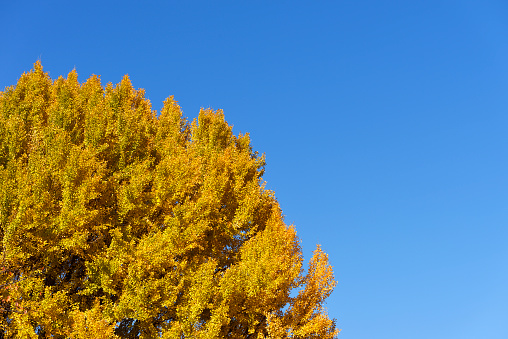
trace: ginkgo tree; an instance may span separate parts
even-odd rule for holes
[[[300,243],[293,226],[286,225],[274,193],[263,186],[264,157],[252,150],[248,134],[234,135],[221,110],[202,109],[197,119],[189,124],[173,96],[166,99],[160,114],[153,110],[143,90],[136,90],[126,75],[117,85],[102,85],[97,75],[80,84],[75,70],[53,81],[38,62],[31,71],[22,75],[17,83],[0,93],[0,233],[2,241],[0,281],[0,338],[335,338],[338,333],[334,321],[327,316],[324,303],[336,284],[327,256],[318,245],[305,271]]]

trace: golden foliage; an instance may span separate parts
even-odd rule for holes
[[[265,189],[263,182],[264,157],[252,151],[248,134],[235,136],[221,111],[201,110],[197,121],[188,124],[173,97],[167,98],[158,117],[142,91],[134,89],[126,75],[118,85],[102,86],[98,76],[93,76],[80,85],[76,71],[52,81],[38,61],[31,72],[23,74],[17,84],[0,93],[0,229],[2,240],[2,262],[0,274],[0,335],[4,338],[332,338],[338,334],[334,322],[327,317],[323,305],[336,283],[326,256],[318,246],[305,275],[299,241],[294,228],[285,224],[273,192]]]

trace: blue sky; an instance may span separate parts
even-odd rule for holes
[[[222,108],[235,133],[250,131],[254,149],[267,155],[266,186],[275,191],[288,223],[295,223],[307,260],[318,242],[329,255],[339,284],[327,303],[329,314],[337,320],[342,339],[455,338],[508,339],[508,154],[507,150],[508,110],[508,2],[498,1],[336,1],[117,1],[37,1],[3,2],[0,7],[0,30],[2,34],[0,53],[0,89],[12,84],[39,59],[54,79],[76,68],[82,82],[92,74],[100,74],[103,83],[118,83],[127,72],[135,87],[145,88],[154,108],[158,110],[167,96],[174,95],[190,119],[196,117],[200,107]]]

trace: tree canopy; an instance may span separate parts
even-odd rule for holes
[[[326,255],[318,245],[305,271],[300,243],[293,226],[285,224],[281,210],[273,192],[263,186],[264,157],[253,151],[248,134],[234,135],[221,110],[202,109],[197,119],[189,124],[173,96],[166,99],[160,113],[155,112],[142,89],[135,90],[126,75],[117,85],[102,86],[99,76],[93,76],[81,84],[75,71],[53,81],[38,62],[31,71],[22,75],[15,86],[7,87],[0,95],[0,234],[2,241],[0,281],[0,336],[5,338],[335,338],[338,333],[334,321],[328,317],[323,305],[336,284]]]

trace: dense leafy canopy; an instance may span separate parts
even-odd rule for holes
[[[102,86],[99,77],[93,76],[80,85],[74,70],[65,78],[51,79],[38,61],[33,70],[22,75],[17,84],[0,93],[0,230],[2,249],[0,280],[0,334],[6,338],[113,338],[335,338],[338,332],[322,306],[336,284],[325,253],[317,246],[307,272],[303,271],[301,249],[294,228],[284,223],[280,208],[272,192],[264,188],[262,178],[265,158],[252,151],[248,134],[234,136],[221,111],[201,110],[197,121],[187,123],[175,99],[168,97],[158,117],[141,90],[134,90],[127,76],[117,85]]]

